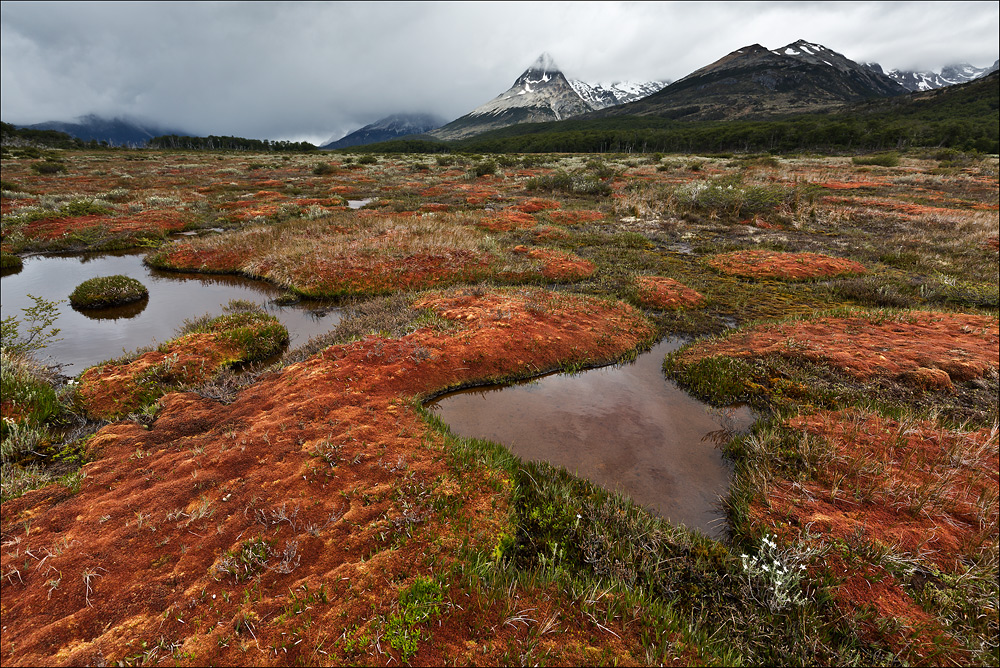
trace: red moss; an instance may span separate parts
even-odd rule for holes
[[[2,525],[5,547],[0,556],[4,573],[2,658],[4,665],[115,663],[155,647],[162,637],[192,664],[317,663],[344,649],[330,639],[355,632],[373,635],[397,608],[398,592],[419,574],[446,573],[463,544],[489,552],[508,528],[507,483],[497,473],[469,464],[460,473],[450,467],[441,437],[409,407],[408,397],[515,373],[527,374],[559,364],[614,358],[653,334],[653,327],[630,307],[594,299],[524,289],[476,295],[457,293],[425,295],[417,305],[455,323],[455,329],[422,328],[398,340],[373,337],[325,351],[260,380],[227,405],[181,392],[163,397],[157,419],[148,430],[132,422],[107,426],[90,441],[92,460],[76,495],[55,484],[3,504]],[[461,595],[462,605],[444,608],[419,648],[427,661],[464,655],[470,644],[491,646],[499,634],[511,634],[504,606]],[[268,563],[238,580],[224,565],[250,541],[259,541]],[[608,640],[625,661],[640,646],[635,631],[616,621],[606,622],[624,641]],[[372,643],[336,660],[366,664],[388,660]],[[587,645],[590,624],[566,620],[567,634],[555,637]],[[513,588],[508,596],[545,605],[542,592]],[[399,654],[384,642],[380,648],[398,662]],[[297,615],[293,597],[308,599]],[[47,555],[41,569],[30,555]]]
[[[766,500],[755,500],[750,508],[751,524],[794,540],[806,528],[813,539],[825,544],[856,544],[861,541],[885,547],[898,554],[929,561],[946,572],[960,573],[981,544],[997,543],[997,504],[982,504],[982,499],[996,498],[1000,484],[995,429],[951,430],[927,420],[904,423],[858,409],[799,416],[788,421],[787,426],[829,444],[830,451],[809,481],[778,480],[769,486]],[[948,633],[924,611],[900,582],[880,567],[843,558],[834,551],[824,565],[841,582],[831,590],[838,607],[847,615],[869,610],[879,617],[900,622],[901,628],[886,635],[873,618],[863,618],[862,627],[869,640],[880,639],[896,650],[909,652],[909,661],[926,656],[935,648],[931,639]],[[958,645],[947,641],[942,648],[957,652]]]
[[[635,279],[639,300],[642,305],[647,307],[665,310],[697,306],[703,303],[704,297],[696,291],[691,289],[677,281],[666,277],[648,276],[640,276]]]
[[[539,198],[530,198],[514,207],[520,211],[531,214],[546,210],[557,209],[561,208],[561,202]]]
[[[910,312],[894,317],[863,316],[839,318],[831,317],[761,326],[715,341],[698,344],[682,354],[681,360],[691,362],[711,356],[742,357],[764,357],[770,355],[802,359],[831,366],[859,379],[869,379],[879,376],[896,378],[904,382],[912,382],[921,376],[920,369],[936,369],[947,374],[952,381],[964,381],[979,377],[997,368],[1000,349],[997,317],[929,312]]]
[[[596,269],[595,265],[574,255],[555,250],[542,248],[529,248],[522,245],[513,247],[512,252],[526,255],[529,259],[541,261],[543,265],[541,272],[543,276],[551,280],[570,281],[581,280],[592,275]]]
[[[527,229],[535,226],[537,221],[532,215],[513,209],[506,209],[487,216],[478,221],[477,225],[485,229],[496,232],[510,231],[516,229]]]
[[[571,211],[552,211],[548,213],[549,218],[554,222],[561,224],[569,225],[599,220],[605,217],[604,212],[593,210],[573,210]]]
[[[759,250],[747,250],[712,256],[707,264],[724,273],[749,278],[774,278],[796,280],[866,273],[865,267],[855,261],[811,253],[788,253]]]

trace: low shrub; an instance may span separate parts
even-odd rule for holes
[[[888,153],[874,154],[863,156],[853,156],[852,163],[856,165],[869,165],[889,167],[894,167],[900,165],[900,154],[893,152]]]
[[[103,277],[97,277],[83,282],[70,294],[69,299],[72,306],[78,309],[104,308],[132,303],[148,297],[148,290],[142,283],[135,279],[121,275]]]

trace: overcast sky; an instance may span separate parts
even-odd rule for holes
[[[799,39],[820,43],[858,62],[879,61],[885,69],[935,69],[964,61],[983,68],[998,59],[999,2],[919,2],[555,3],[169,3],[3,2],[0,24],[0,119],[19,124],[72,119],[85,114],[135,117],[199,135],[220,134],[323,143],[394,112],[431,112],[453,120],[504,91],[541,52],[548,51],[568,77],[593,82],[660,79],[676,80],[742,46],[757,43],[774,49]]]

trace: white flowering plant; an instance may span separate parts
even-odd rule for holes
[[[746,581],[754,599],[774,614],[791,606],[800,606],[806,603],[808,599],[803,593],[801,585],[802,578],[805,574],[806,564],[813,554],[811,550],[796,547],[780,550],[772,535],[767,533],[762,539],[760,550],[756,556],[741,554],[742,566]]]

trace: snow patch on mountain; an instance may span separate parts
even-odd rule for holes
[[[595,109],[602,109],[638,100],[657,92],[669,84],[669,81],[624,81],[593,84],[578,80],[569,80],[570,84],[580,97]]]

